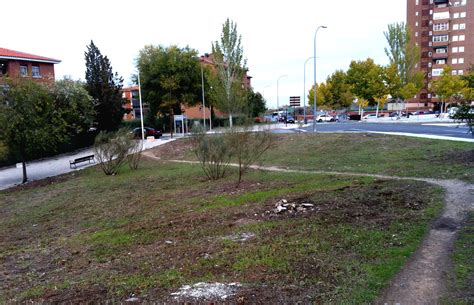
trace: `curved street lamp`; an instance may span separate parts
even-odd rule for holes
[[[310,57],[305,61],[304,68],[304,87],[303,98],[304,116],[304,124],[307,124],[306,111],[306,90],[305,86],[306,80],[306,64],[307,64],[309,60],[313,59],[315,57]]]
[[[317,103],[316,76],[316,41],[318,30],[321,28],[325,29],[328,27],[324,26],[320,26],[316,29],[314,37],[314,98],[313,117],[313,132],[317,131],[316,130],[316,112],[317,108],[316,107]]]

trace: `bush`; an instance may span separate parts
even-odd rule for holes
[[[255,164],[267,150],[273,147],[274,143],[274,136],[268,130],[266,131],[254,132],[247,127],[244,127],[242,131],[232,131],[227,134],[228,140],[227,142],[232,144],[232,154],[236,159],[238,166],[238,179],[237,186],[239,186],[243,176],[251,166]]]
[[[453,116],[453,120],[454,119],[459,122],[465,122],[469,129],[469,131],[474,138],[474,131],[473,133],[474,125],[474,107],[470,105],[471,104],[467,102],[462,104],[461,104],[459,108]]]
[[[253,132],[249,127],[234,129],[220,135],[208,135],[201,130],[203,129],[198,127],[199,131],[195,133],[194,139],[195,141],[195,147],[194,151],[206,176],[212,180],[216,180],[224,176],[232,158],[236,159],[238,166],[238,176],[237,187],[240,183],[243,176],[251,166],[255,164],[260,159],[262,155],[274,145],[274,136],[268,131]]]
[[[130,152],[135,150],[137,143],[133,138],[133,136],[128,129],[123,128],[116,132],[107,132],[101,131],[95,139],[94,150],[96,158],[100,167],[106,175],[113,175],[117,174],[121,166],[125,163]]]
[[[197,128],[197,133],[195,130],[194,137],[195,147],[194,152],[206,176],[213,181],[224,177],[227,168],[228,168],[232,154],[231,144],[227,142],[225,135],[207,135],[201,128]]]

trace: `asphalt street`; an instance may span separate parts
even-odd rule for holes
[[[417,134],[441,136],[469,139],[474,139],[470,133],[468,133],[468,128],[465,126],[460,126],[456,124],[448,124],[444,126],[432,125],[428,123],[419,124],[415,123],[381,123],[359,122],[354,122],[349,121],[345,122],[316,123],[316,132],[383,132],[398,133]],[[308,132],[312,132],[313,128],[312,125],[306,127],[300,128]]]

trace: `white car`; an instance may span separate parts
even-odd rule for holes
[[[334,117],[331,116],[326,114],[322,114],[324,115],[319,115],[316,117],[316,121],[319,122],[331,122],[335,121]]]
[[[363,119],[376,119],[377,117],[377,115],[375,114],[368,114],[364,116]]]

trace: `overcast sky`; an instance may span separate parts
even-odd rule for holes
[[[277,78],[282,75],[289,75],[280,79],[279,105],[288,104],[289,96],[303,96],[303,65],[306,59],[313,55],[313,40],[315,29],[320,25],[326,25],[328,29],[321,29],[317,36],[317,81],[322,81],[337,69],[346,69],[352,59],[360,60],[370,57],[380,64],[387,64],[387,59],[384,50],[386,43],[383,34],[389,23],[406,21],[406,0],[353,0],[269,1],[248,0],[234,1],[205,0],[197,1],[185,0],[167,1],[137,0],[133,1],[117,0],[113,1],[97,0],[66,1],[62,0],[12,0],[2,3],[2,28],[0,36],[0,47],[55,58],[63,61],[56,66],[56,77],[70,76],[74,79],[84,79],[85,68],[84,51],[92,39],[103,54],[108,56],[115,71],[125,78],[125,85],[130,84],[130,75],[135,72],[134,61],[142,47],[148,44],[169,46],[175,44],[181,47],[188,45],[202,54],[210,51],[212,42],[219,38],[223,23],[228,17],[237,23],[254,89],[264,94],[269,107],[275,106],[277,98]],[[313,67],[310,61],[307,66],[307,90],[313,81]]]

